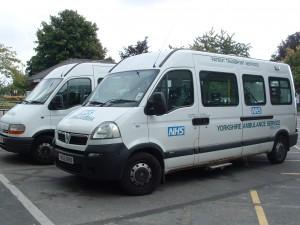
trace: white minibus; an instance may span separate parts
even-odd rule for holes
[[[68,172],[89,178],[119,180],[122,187],[129,194],[138,195],[150,193],[163,181],[166,174],[178,170],[206,165],[215,166],[221,165],[231,160],[256,154],[265,153],[271,163],[282,163],[285,159],[290,147],[296,144],[298,135],[296,122],[297,116],[293,78],[289,66],[281,63],[253,59],[188,50],[174,50],[162,53],[147,53],[127,58],[116,65],[95,90],[83,107],[71,113],[59,122],[55,134],[56,166]]]
[[[0,147],[10,152],[18,153],[24,155],[30,155],[37,163],[44,164],[53,163],[54,157],[52,143],[54,135],[54,131],[57,124],[62,118],[75,109],[77,109],[80,105],[114,65],[109,63],[101,62],[90,62],[88,63],[74,63],[61,66],[55,69],[46,76],[34,89],[26,98],[22,103],[18,104],[1,117],[0,124]]]

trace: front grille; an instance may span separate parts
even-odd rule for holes
[[[87,141],[88,137],[87,139],[87,136],[83,136],[71,135],[70,142],[70,144],[79,145],[86,145]]]
[[[78,145],[86,145],[88,139],[88,135],[80,134],[71,133],[62,131],[58,131],[58,140],[65,143],[69,144]]]
[[[63,133],[59,132],[58,135],[58,140],[63,141],[61,142],[65,142],[65,135]]]

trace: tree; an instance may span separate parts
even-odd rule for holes
[[[286,55],[283,61],[288,64],[290,65],[294,79],[295,87],[297,91],[300,91],[300,44],[294,49],[289,49],[291,48],[286,49]]]
[[[13,81],[11,85],[11,89],[15,90],[15,92],[19,95],[24,95],[28,89],[29,85],[28,87],[27,77],[22,73],[23,72],[16,70],[12,77]]]
[[[276,52],[271,56],[271,60],[276,61],[280,61],[284,60],[287,55],[287,51],[288,49],[296,51],[298,45],[299,47],[300,43],[300,32],[296,32],[296,33],[289,35],[286,40],[281,42],[281,44],[276,48],[278,48]]]
[[[4,75],[5,76],[0,79],[0,85],[1,91],[0,91],[3,95],[4,92],[11,92],[13,91],[19,94],[24,94],[27,88],[27,79],[25,75],[23,73],[20,67],[21,67],[21,62],[16,56],[16,52],[12,51],[10,47],[6,47],[2,44],[0,44],[0,75]],[[12,80],[12,83],[9,83],[8,80]]]
[[[20,60],[16,58],[16,52],[12,51],[11,48],[7,47],[6,47],[2,44],[0,44],[0,74],[4,75],[7,78],[12,78],[12,76],[16,70],[19,70]]]
[[[142,41],[137,41],[136,45],[130,45],[126,48],[123,48],[123,52],[120,52],[120,55],[121,59],[124,59],[130,56],[139,55],[137,54],[147,53],[149,48],[148,43],[148,37],[144,37],[146,38]]]
[[[59,16],[50,16],[50,23],[42,22],[41,27],[37,32],[37,42],[36,40],[37,47],[35,48],[36,54],[27,63],[27,67],[26,72],[31,75],[50,67],[60,62],[69,58],[103,59],[105,58],[106,50],[102,45],[97,37],[97,32],[98,28],[96,24],[88,21],[82,16],[77,13],[77,11],[69,10],[64,10],[57,15]]]
[[[230,34],[223,30],[222,29],[220,33],[216,33],[214,29],[212,28],[211,30],[205,33],[201,36],[199,36],[194,39],[194,43],[190,46],[191,49],[196,50],[216,53],[227,54],[233,54],[239,56],[248,57],[250,56],[249,51],[251,47],[250,44],[248,44],[240,43],[234,40],[234,34]]]

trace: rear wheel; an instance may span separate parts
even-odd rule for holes
[[[31,155],[35,162],[46,165],[49,164],[53,164],[54,160],[54,149],[52,145],[53,138],[54,137],[46,135],[48,136],[42,136],[38,137],[33,146],[32,152]]]
[[[288,150],[288,142],[286,137],[284,136],[279,136],[276,140],[274,144],[273,148],[271,152],[267,154],[269,162],[273,164],[279,164],[284,162],[286,158]]]
[[[127,194],[134,195],[143,195],[147,194],[152,193],[159,184],[161,180],[161,175],[162,171],[161,166],[159,162],[153,155],[146,153],[138,153],[129,158],[129,159],[125,169],[120,183],[122,188]]]

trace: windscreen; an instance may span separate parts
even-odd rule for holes
[[[27,104],[42,104],[46,101],[62,80],[61,78],[50,78],[48,79],[43,79],[34,89],[28,96],[25,100],[24,103]]]
[[[106,77],[97,87],[85,105],[90,106],[113,107],[133,107],[138,105],[151,84],[153,82],[159,71],[159,70],[137,70],[133,71],[129,71],[112,74]]]

